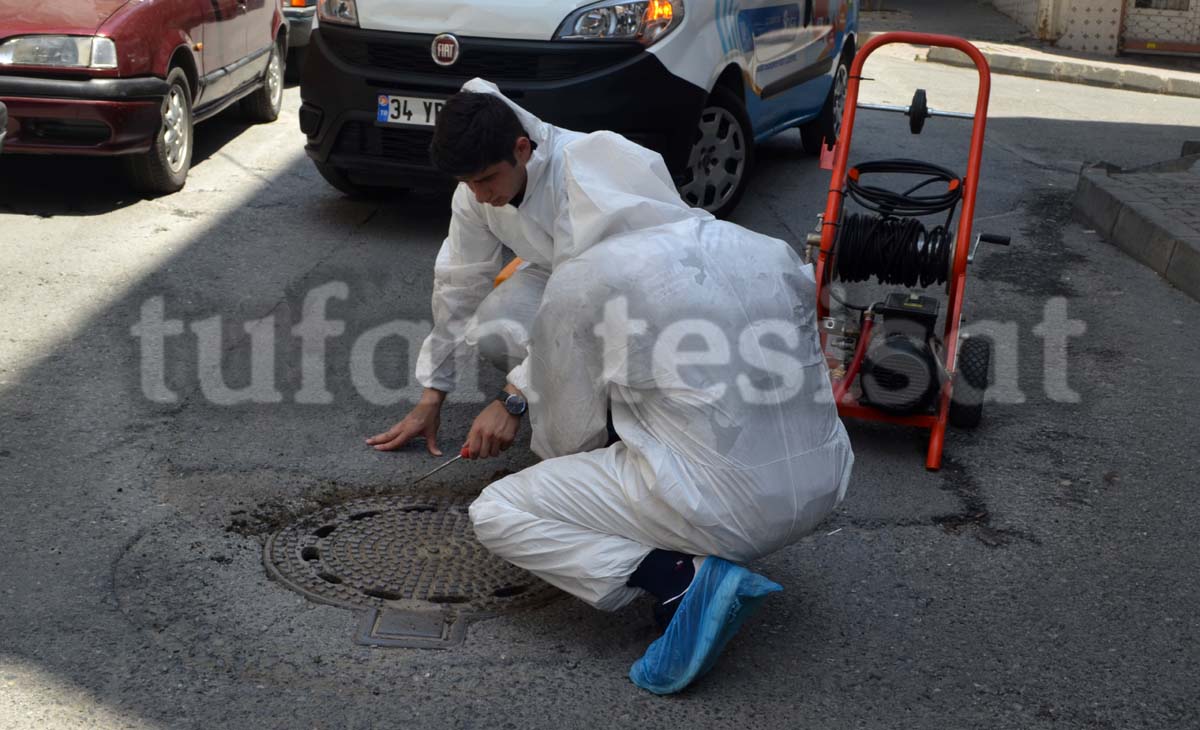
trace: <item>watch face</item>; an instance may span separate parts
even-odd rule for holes
[[[510,394],[504,401],[505,409],[511,414],[517,416],[523,415],[527,408],[527,404],[524,398],[515,394]]]

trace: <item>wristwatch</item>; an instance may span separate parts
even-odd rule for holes
[[[511,394],[506,391],[501,391],[495,399],[502,403],[508,413],[519,418],[526,413],[528,407],[527,402],[523,396],[516,394]]]

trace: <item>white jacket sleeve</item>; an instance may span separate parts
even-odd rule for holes
[[[461,184],[454,194],[449,232],[440,250],[435,264],[432,303],[433,329],[422,345],[417,361],[415,377],[422,386],[449,392],[454,389],[456,381],[456,359],[463,349],[467,325],[481,302],[492,289],[494,279],[502,267],[502,244],[488,229],[485,221],[472,205],[468,188]]]

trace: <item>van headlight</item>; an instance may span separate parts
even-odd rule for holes
[[[0,45],[0,66],[9,65],[109,69],[117,67],[117,56],[114,41],[104,37],[35,35],[11,38]]]
[[[358,26],[358,18],[356,0],[318,0],[318,23],[324,22],[338,24]]]
[[[554,36],[556,40],[636,40],[647,46],[656,42],[673,30],[682,22],[684,15],[683,0],[649,0],[638,2],[629,2],[621,0],[606,0],[580,9],[567,17]]]

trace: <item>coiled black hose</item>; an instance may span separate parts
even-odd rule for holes
[[[919,285],[923,287],[944,283],[947,278],[952,248],[950,235],[944,226],[939,225],[927,230],[917,218],[885,218],[870,214],[854,213],[844,218],[834,254],[833,267],[837,278],[845,282],[862,282],[875,276],[879,283],[911,287]]]
[[[946,168],[916,160],[896,159],[862,163],[852,169],[847,181],[847,193],[857,203],[873,213],[854,213],[843,216],[833,255],[832,269],[837,278],[846,282],[862,282],[875,276],[879,283],[911,287],[945,283],[947,279],[952,251],[950,227],[956,206],[962,195],[961,179]],[[882,173],[924,175],[926,179],[905,191],[898,193],[881,187],[861,184],[861,175]],[[947,210],[946,223],[929,229],[915,216],[932,215]],[[944,194],[915,195],[918,190],[936,182],[947,185]]]
[[[950,217],[962,194],[962,180],[949,169],[929,163],[910,159],[890,159],[860,163],[851,170],[847,180],[847,191],[850,197],[862,207],[885,216],[906,217],[917,217],[950,210]],[[898,193],[878,186],[866,185],[860,182],[862,176],[871,174],[904,174],[926,176],[925,180],[903,192]],[[945,182],[946,192],[930,195],[914,195],[917,191],[936,182]]]

